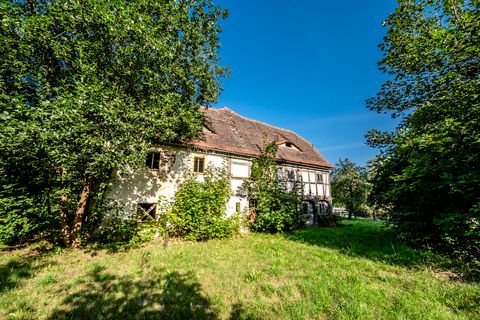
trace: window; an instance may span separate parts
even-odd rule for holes
[[[308,203],[304,202],[302,204],[302,213],[305,215],[309,214],[309,207]]]
[[[151,218],[156,219],[156,204],[154,203],[138,203],[137,212],[138,215],[142,221],[153,219]]]
[[[160,168],[160,164],[161,154],[158,152],[151,152],[147,155],[146,162],[146,166],[150,169],[158,169]]]
[[[202,157],[194,157],[194,172],[197,173],[203,173],[205,168],[205,159]]]
[[[284,148],[293,150],[297,151],[301,151],[295,144],[289,141],[284,141],[279,144],[279,146]]]
[[[317,183],[323,183],[323,175],[321,173],[317,173],[316,175],[316,179]]]
[[[295,172],[292,170],[288,170],[287,172],[287,176],[289,181],[294,181],[295,179]]]

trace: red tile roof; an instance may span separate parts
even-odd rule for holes
[[[298,149],[279,146],[277,154],[277,160],[293,164],[315,166],[313,167],[331,168],[333,167],[315,148],[311,143],[292,131],[272,126],[261,122],[246,118],[227,108],[218,109],[214,108],[209,108],[204,111],[208,125],[208,130],[204,130],[203,139],[193,142],[194,146],[203,149],[249,156],[255,156],[259,155],[264,144],[264,135],[267,135],[268,141],[276,141],[279,143],[290,142]]]

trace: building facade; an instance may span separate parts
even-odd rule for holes
[[[127,213],[134,213],[140,208],[154,217],[157,213],[157,203],[162,199],[171,200],[188,172],[194,173],[200,180],[208,168],[225,168],[230,175],[231,195],[227,205],[227,215],[238,212],[247,212],[249,208],[249,199],[240,192],[243,182],[249,177],[252,159],[260,154],[265,140],[278,142],[277,160],[277,175],[290,189],[300,185],[304,201],[303,208],[307,224],[315,224],[319,216],[331,213],[331,197],[329,173],[332,165],[322,157],[313,145],[292,131],[275,127],[241,116],[227,108],[218,109],[210,108],[204,110],[207,122],[201,139],[181,145],[157,146],[147,156],[145,169],[127,174],[119,174],[115,177],[109,198],[121,204]]]

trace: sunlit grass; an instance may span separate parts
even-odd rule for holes
[[[335,228],[308,229],[285,235],[271,235],[253,234],[228,240],[212,241],[205,243],[171,243],[165,250],[162,243],[150,243],[140,248],[117,252],[80,250],[51,253],[35,253],[32,248],[2,253],[0,260],[0,319],[249,319],[480,319],[480,285],[451,279],[450,262],[427,252],[411,249],[397,242],[377,221],[358,220]]]

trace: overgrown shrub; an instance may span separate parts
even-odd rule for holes
[[[139,223],[137,219],[126,218],[122,213],[114,212],[103,221],[99,227],[94,231],[92,237],[92,241],[101,244],[124,243],[130,243],[137,233],[139,229]]]
[[[221,238],[227,238],[239,230],[238,216],[226,217],[226,204],[230,195],[230,185],[228,176],[225,170],[219,170],[211,169],[206,170],[203,181],[199,181],[196,176],[190,176],[185,180],[176,193],[172,209],[167,213],[167,217],[169,226],[169,232],[174,236],[183,237],[188,240],[202,241],[210,239]]]
[[[252,160],[251,177],[245,181],[243,188],[248,196],[255,204],[255,216],[253,221],[250,226],[251,230],[261,232],[276,233],[291,230],[302,225],[303,221],[299,212],[300,197],[298,188],[294,186],[293,190],[288,191],[285,182],[277,180],[275,157],[278,147],[274,141],[270,143],[266,143],[261,155]]]
[[[445,244],[447,249],[443,252],[450,253],[464,261],[465,265],[468,271],[468,275],[480,279],[480,202],[479,202],[469,210],[468,214],[462,214],[458,212],[454,212],[442,215],[440,218],[435,219],[434,223],[438,225],[441,231],[441,243]]]
[[[270,193],[266,193],[256,199],[257,205],[255,209],[256,216],[255,219],[251,225],[251,230],[258,232],[276,233],[291,230],[301,225],[302,221],[298,209],[299,199],[295,192],[287,192],[283,187],[279,186]]]
[[[368,181],[368,172],[366,168],[358,165],[346,158],[344,159],[340,159],[333,170],[331,176],[331,183],[332,193],[334,196],[333,201],[333,205],[339,207],[339,206],[344,207],[348,210],[348,218],[350,219],[354,216],[369,217],[371,214],[371,210],[368,203],[368,197],[371,187]]]
[[[57,222],[54,215],[48,212],[48,207],[44,205],[39,197],[31,197],[22,195],[22,191],[18,190],[16,196],[6,196],[0,197],[0,245],[10,245],[19,244],[32,241],[41,233],[48,229],[51,229]]]
[[[370,218],[373,217],[373,208],[367,204],[365,203],[360,205],[359,205],[355,212],[355,216],[358,217]]]
[[[480,1],[461,1],[417,0],[413,1],[398,1],[398,6],[385,21],[386,33],[381,48],[384,56],[378,65],[389,77],[375,97],[367,100],[368,108],[382,114],[389,114],[399,122],[394,131],[371,130],[367,135],[368,143],[382,151],[373,163],[372,196],[376,204],[389,208],[389,219],[400,237],[417,246],[425,246],[461,259],[465,264],[478,263],[479,250],[478,205],[480,198],[480,100],[479,63]]]
[[[91,219],[84,224],[82,238],[82,242],[88,242],[102,244],[137,244],[149,241],[155,238],[155,236],[163,236],[165,233],[165,220],[164,215],[159,215],[158,219],[150,219],[146,221],[142,221],[142,216],[135,214],[127,216],[123,210],[123,206],[119,204],[105,204],[97,207],[95,211],[90,216]]]

